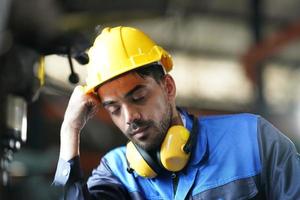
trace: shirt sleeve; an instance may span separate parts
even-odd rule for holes
[[[271,124],[266,120],[260,117],[258,124],[258,138],[260,146],[260,153],[262,165],[262,175],[261,177],[265,193],[266,199],[280,200],[282,199],[289,200],[298,199],[300,196],[300,157],[293,143],[277,129]]]
[[[93,170],[92,174],[89,178],[87,184],[90,192],[98,199],[102,199],[102,197],[105,197],[105,199],[115,199],[122,200],[131,199],[128,192],[121,182],[119,180],[113,173],[109,166],[105,157],[101,159],[101,163],[100,164],[97,168]],[[131,198],[136,199],[135,196]]]
[[[58,162],[58,163],[54,179],[53,184],[53,185],[58,186],[63,186],[67,185],[67,183],[75,182],[79,182],[83,180],[83,175],[81,171],[80,166],[79,156],[77,156],[72,159],[68,161],[66,161],[60,158]]]
[[[62,160],[64,159],[59,159],[54,179],[52,185],[64,188],[64,199],[69,200],[99,200],[97,199],[106,200],[106,199],[113,200],[117,200],[130,199],[128,193],[124,188],[117,178],[113,175],[104,161],[101,161],[100,165],[94,170],[92,175],[89,179],[89,188],[84,181],[82,171],[80,167],[80,160],[78,155],[72,159],[68,161]]]

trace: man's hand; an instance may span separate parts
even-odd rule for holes
[[[61,132],[60,158],[61,158],[67,161],[78,155],[79,155],[80,132],[85,125],[88,120],[98,111],[100,102],[93,94],[85,95],[83,86],[77,86],[74,90],[69,101],[68,106],[66,110],[63,123],[62,122]]]

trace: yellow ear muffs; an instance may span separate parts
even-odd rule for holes
[[[159,170],[154,170],[157,168],[153,162],[151,157],[147,154],[147,152],[139,147],[133,143],[132,142],[128,142],[126,148],[126,157],[129,164],[129,168],[133,169],[137,174],[143,177],[152,178],[153,178],[158,175],[157,174]]]
[[[126,147],[126,156],[128,163],[129,167],[129,171],[134,170],[139,176],[150,178],[154,178],[164,168],[169,171],[176,172],[182,170],[186,165],[189,159],[191,150],[194,143],[196,134],[198,130],[198,122],[196,117],[193,117],[193,123],[192,134],[184,127],[179,125],[173,126],[169,129],[162,144],[156,160],[151,157],[148,152],[142,149],[142,148],[131,142],[128,143]]]
[[[168,131],[164,140],[161,146],[160,155],[160,160],[165,169],[169,171],[176,172],[182,170],[186,164],[190,156],[190,152],[185,152],[184,148],[187,143],[190,136],[190,134],[188,130],[184,127],[179,125],[175,125],[177,126],[172,126]]]

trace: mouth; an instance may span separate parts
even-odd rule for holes
[[[146,132],[150,126],[143,126],[145,127],[140,127],[132,132],[131,137],[135,138],[136,139],[142,139],[147,135]]]

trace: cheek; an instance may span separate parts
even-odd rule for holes
[[[125,128],[126,124],[124,124],[124,119],[123,121],[121,117],[112,117],[111,115],[111,118],[114,124],[124,133],[126,130],[126,126]]]
[[[158,121],[162,120],[162,116],[164,115],[167,110],[168,105],[169,105],[167,100],[164,96],[160,96],[160,98],[158,98],[153,101],[152,102],[152,106],[150,106],[151,108],[150,107],[149,112],[152,116],[152,119],[157,120],[155,121],[160,120]]]

